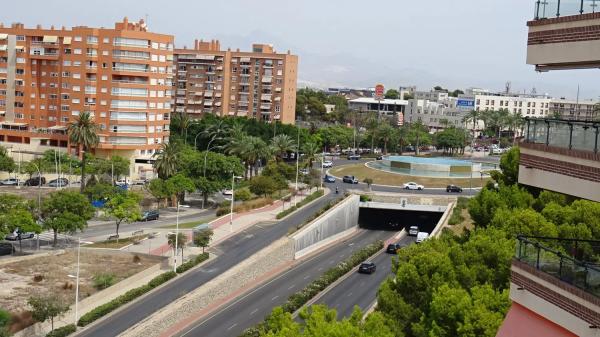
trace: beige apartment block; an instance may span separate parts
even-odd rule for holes
[[[221,50],[219,41],[201,41],[196,40],[192,49],[176,49],[174,53],[173,82],[173,113],[187,113],[193,117],[201,117],[205,114],[214,114],[220,116],[240,116],[269,121],[277,121],[290,124],[295,123],[295,104],[296,98],[298,57],[288,52],[284,54],[277,53],[270,44],[253,44],[251,52]]]

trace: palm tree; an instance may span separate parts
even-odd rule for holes
[[[512,144],[514,144],[516,139],[517,135],[525,124],[525,120],[520,114],[516,113],[510,114],[510,112],[506,118],[506,122],[509,128],[509,130],[513,132],[513,135]]]
[[[379,127],[379,122],[376,114],[370,114],[365,123],[366,127],[371,137],[371,153],[374,153],[374,144],[376,137],[377,131],[378,125]]]
[[[308,142],[303,144],[302,149],[303,154],[304,152],[305,159],[308,163],[308,169],[312,168],[314,160],[316,159],[317,154],[321,152],[321,148],[317,143],[313,142]]]
[[[402,155],[403,153],[404,147],[407,143],[407,142],[409,135],[409,129],[406,125],[402,125],[398,130],[397,128],[397,133],[399,149],[399,154]]]
[[[225,123],[226,120],[220,119],[214,123],[210,125],[204,130],[200,133],[203,137],[209,140],[206,151],[209,151],[211,145],[215,140],[219,140],[224,138],[224,136],[228,133],[230,128],[228,124]]]
[[[382,141],[383,141],[384,145],[383,154],[387,154],[387,145],[393,136],[394,134],[394,130],[389,124],[385,123],[384,123],[379,126],[379,127],[377,131],[378,139]]]
[[[185,143],[187,144],[187,132],[189,128],[192,123],[192,120],[188,114],[183,112],[177,114],[173,116],[173,123],[180,131]]]
[[[471,148],[472,153],[473,151],[473,143],[475,139],[475,131],[478,123],[481,118],[481,115],[479,111],[475,110],[471,110],[468,114],[463,117],[463,122],[466,124],[470,122],[472,122],[472,131]]]
[[[252,168],[254,168],[254,176],[258,175],[258,164],[261,160],[266,159],[270,156],[270,148],[261,138],[253,136],[248,136],[245,142],[247,145],[246,158],[248,162],[250,168],[250,174],[252,177]]]
[[[179,154],[180,148],[177,143],[173,142],[167,143],[161,143],[161,149],[153,155],[156,159],[153,165],[160,179],[167,179],[176,174],[179,158]]]
[[[67,130],[70,142],[75,144],[82,149],[81,179],[80,190],[83,193],[86,183],[85,177],[86,159],[87,151],[96,146],[99,142],[99,138],[97,134],[98,128],[94,121],[90,112],[85,111],[80,114],[77,119],[69,124]]]
[[[283,157],[287,152],[295,149],[295,141],[289,136],[285,134],[281,134],[276,136],[271,139],[271,145],[273,149],[276,156],[277,162],[279,159],[283,159]]]

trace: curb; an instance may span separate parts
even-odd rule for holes
[[[281,221],[286,219],[297,212],[305,207],[310,205],[324,197],[331,193],[331,189],[330,191],[329,188],[324,187],[323,190],[324,191],[323,195],[315,199],[290,213],[282,218],[278,219],[275,220],[280,221]]]

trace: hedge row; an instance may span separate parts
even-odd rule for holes
[[[154,278],[145,285],[132,289],[112,300],[95,308],[91,311],[81,316],[76,325],[83,327],[93,322],[118,308],[123,305],[137,298],[178,275],[175,272],[171,271],[170,272],[166,272]]]
[[[298,209],[318,198],[324,195],[324,191],[323,190],[319,190],[311,194],[301,201],[295,206],[293,206],[281,212],[279,212],[276,216],[277,219],[280,219],[288,215]]]
[[[195,257],[192,259],[182,264],[176,268],[176,272],[178,273],[182,273],[188,270],[205,261],[209,259],[209,254],[210,253],[207,252],[200,254]]]
[[[76,331],[76,327],[74,324],[71,324],[55,329],[47,334],[46,337],[65,337]]]
[[[285,312],[292,313],[299,309],[315,296],[361,263],[366,260],[384,247],[384,241],[377,241],[352,254],[349,258],[328,270],[319,278],[309,284],[303,289],[290,296],[286,302],[281,306]],[[268,323],[270,317],[268,315],[265,320],[256,325],[245,330],[239,337],[257,337],[261,336],[269,330]]]
[[[464,197],[459,197],[457,201],[457,203],[454,209],[453,208],[453,212],[448,221],[448,224],[452,226],[462,223],[465,219],[462,215],[462,210],[467,208],[468,206],[468,198]]]

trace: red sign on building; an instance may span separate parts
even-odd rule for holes
[[[375,87],[375,98],[380,99],[382,99],[384,95],[384,91],[385,89],[383,84],[377,84]]]

